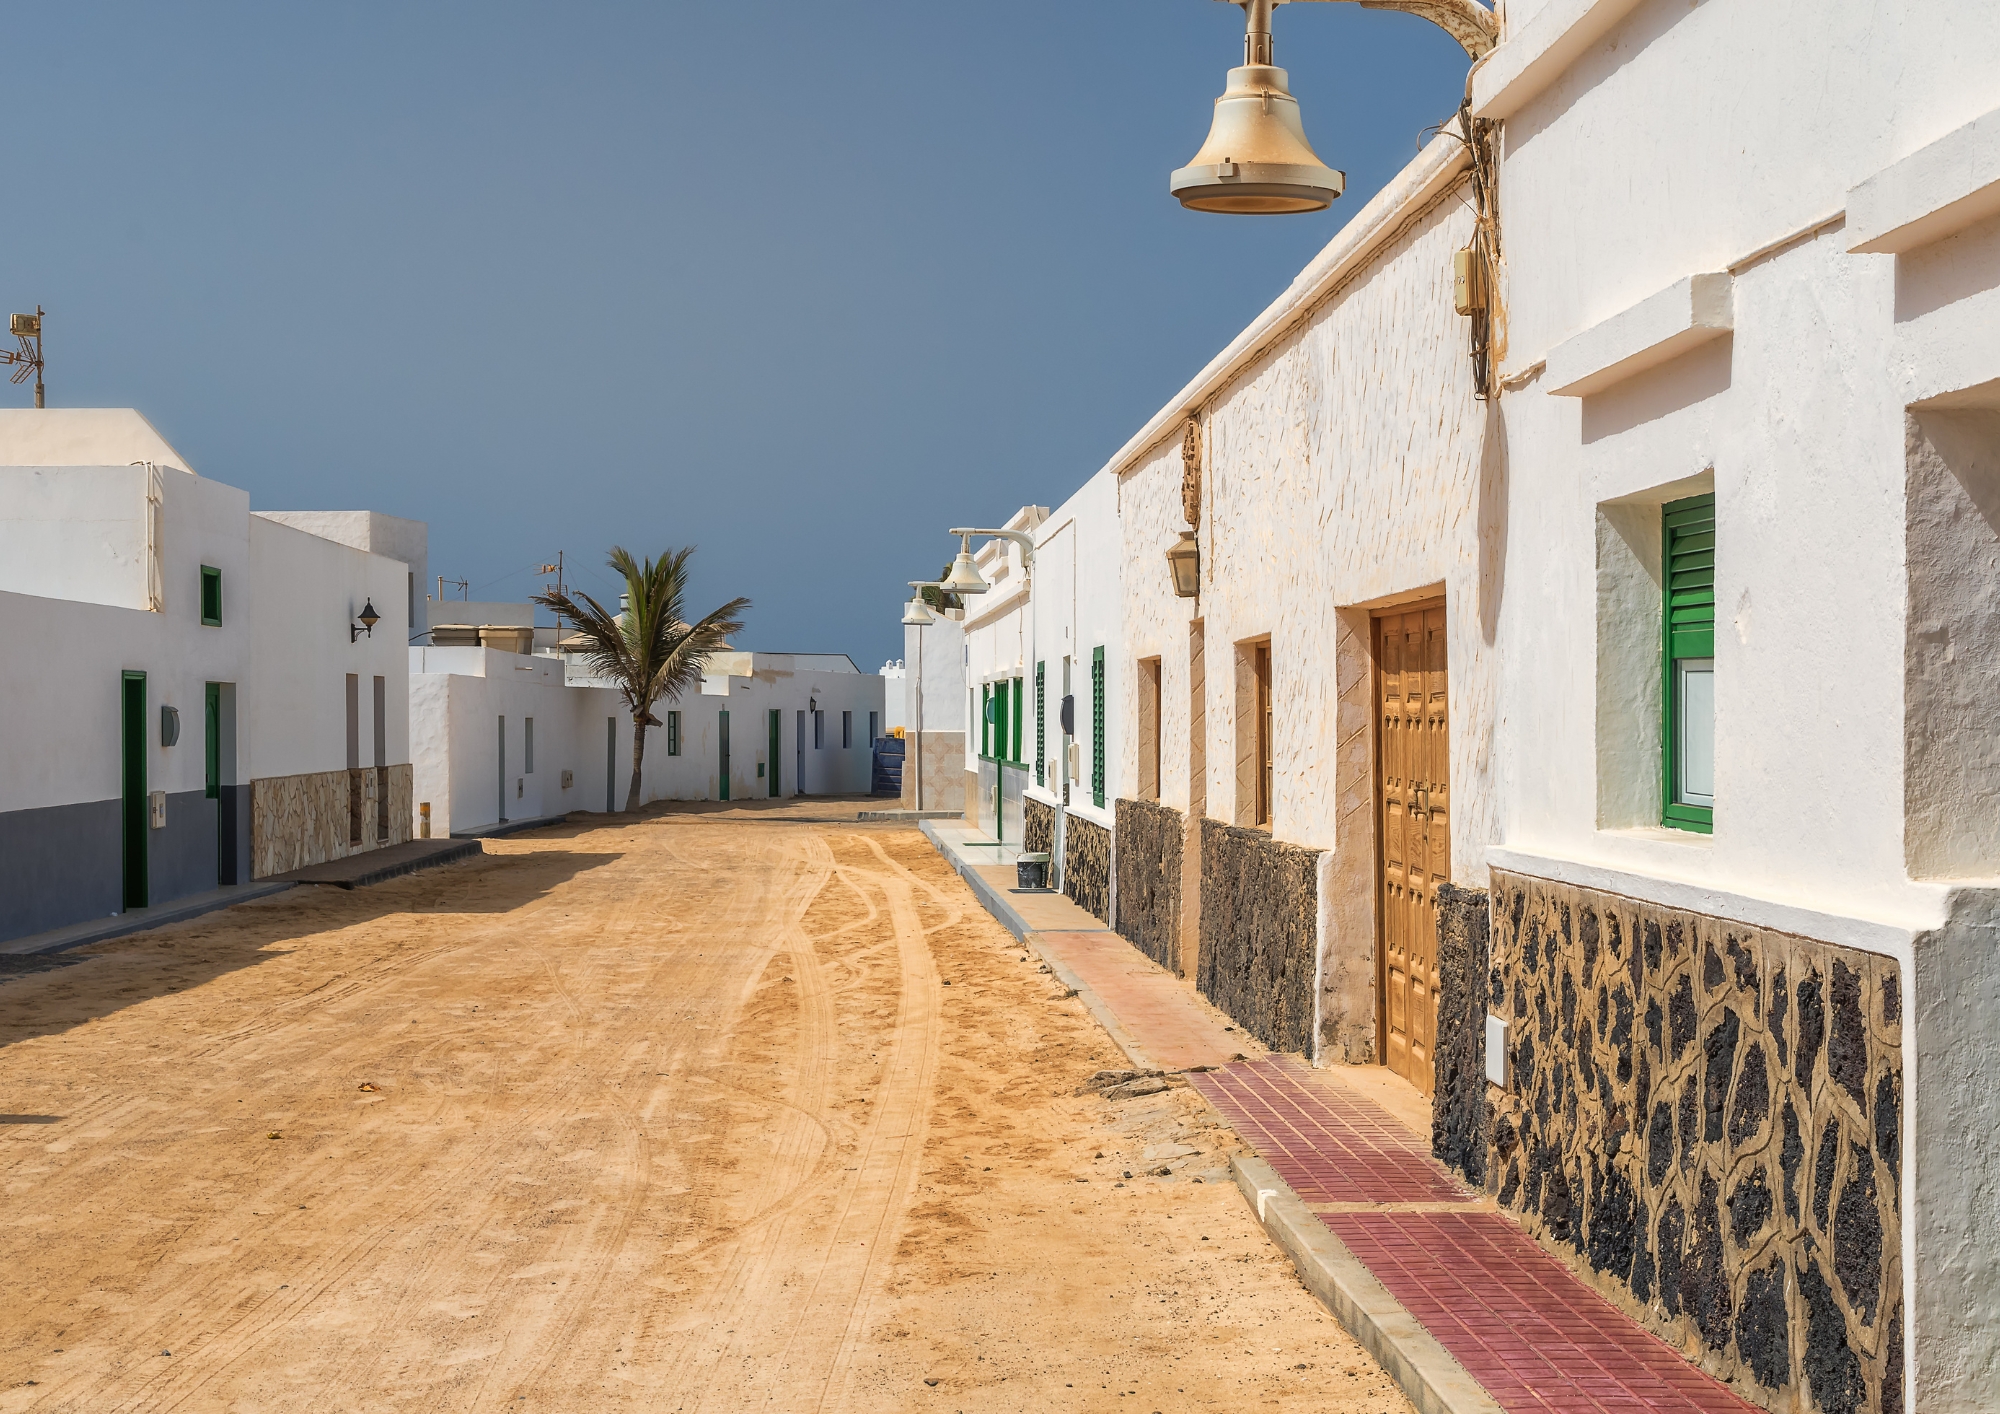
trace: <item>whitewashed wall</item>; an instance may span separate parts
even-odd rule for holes
[[[496,824],[503,790],[509,820],[606,809],[606,723],[615,717],[609,800],[617,811],[625,808],[631,767],[632,720],[616,690],[579,681],[567,683],[559,660],[472,647],[408,649],[416,806],[430,801],[434,836]],[[670,756],[664,727],[649,728],[642,766],[641,802],[720,799],[720,711],[730,712],[732,801],[769,798],[769,710],[781,711],[779,777],[781,796],[864,794],[873,774],[866,715],[884,710],[880,675],[792,668],[789,655],[742,654],[757,670],[751,674],[716,674],[705,689],[655,705],[654,716],[681,713],[681,752]],[[816,699],[825,717],[824,745],[815,745],[809,704]],[[525,721],[534,718],[535,770],[526,771]],[[853,712],[853,745],[841,746],[841,712]],[[506,784],[500,779],[500,718],[506,718]],[[803,754],[798,749],[800,709],[807,709]],[[560,784],[564,769],[573,775],[568,789]]]
[[[205,788],[204,689],[206,682],[242,682],[246,676],[248,633],[203,629],[196,618],[173,620],[149,611],[0,592],[0,659],[15,665],[42,665],[41,670],[0,673],[0,718],[12,724],[4,769],[0,769],[0,812],[119,799],[122,793],[121,674],[128,670],[147,673],[148,788],[176,793]],[[183,734],[174,748],[160,746],[159,707],[177,707]]]
[[[1274,718],[1274,837],[1321,849],[1343,845],[1343,822],[1368,806],[1368,717],[1342,725],[1339,706],[1363,665],[1342,660],[1342,636],[1367,632],[1365,612],[1342,623],[1342,610],[1444,592],[1450,655],[1453,877],[1477,887],[1493,825],[1490,724],[1496,692],[1493,607],[1499,590],[1497,557],[1481,548],[1498,533],[1494,480],[1505,473],[1483,461],[1488,415],[1472,395],[1464,320],[1451,310],[1451,255],[1470,238],[1470,214],[1455,196],[1432,203],[1411,229],[1205,402],[1201,596],[1176,599],[1163,555],[1185,526],[1179,425],[1130,464],[1120,486],[1125,565],[1126,657],[1162,659],[1162,799],[1179,810],[1189,808],[1189,624],[1198,615],[1205,624],[1206,801],[1211,818],[1237,819],[1235,645],[1268,634],[1272,643]],[[1121,694],[1120,721],[1136,722],[1137,702],[1129,685]],[[1127,780],[1136,778],[1136,742],[1123,752]]]
[[[405,618],[407,569],[401,562],[366,553],[254,515],[249,518],[252,636],[250,689],[240,708],[247,746],[246,780],[339,770],[348,767],[345,676],[359,675],[362,765],[373,765],[372,678],[385,677],[388,763],[409,762],[407,625]],[[350,625],[371,600],[381,618],[373,633],[350,642]]]
[[[1107,468],[1091,477],[1036,527],[1037,563],[1034,594],[1036,656],[1046,664],[1046,737],[1053,764],[1045,786],[1029,786],[1029,795],[1052,804],[1059,799],[1061,734],[1058,715],[1063,689],[1063,661],[1070,661],[1069,691],[1075,700],[1076,742],[1079,748],[1075,779],[1070,784],[1069,811],[1109,828],[1114,824],[1114,800],[1131,792],[1126,712],[1121,709],[1132,673],[1121,584],[1120,490],[1116,476]],[[1101,645],[1106,651],[1106,804],[1101,808],[1092,805],[1092,654]],[[1033,755],[1032,673],[1028,683],[1029,716],[1024,753]]]

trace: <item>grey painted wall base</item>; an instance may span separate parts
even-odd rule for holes
[[[184,921],[242,903],[285,891],[295,886],[287,881],[261,881],[254,883],[222,887],[160,905],[128,911],[112,917],[91,920],[0,943],[0,954],[33,955],[58,953]]]
[[[115,799],[0,813],[0,943],[122,912],[122,801]],[[202,790],[168,794],[165,829],[148,831],[149,903],[160,906],[215,890],[228,879],[219,824],[226,820],[235,827],[232,839],[236,880],[249,878],[248,786],[226,788],[222,800],[208,799]]]

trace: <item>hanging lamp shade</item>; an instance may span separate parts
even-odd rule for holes
[[[1170,192],[1189,209],[1236,214],[1275,214],[1324,210],[1344,191],[1344,174],[1323,164],[1305,136],[1297,101],[1288,91],[1286,70],[1270,64],[1247,64],[1229,70],[1224,94],[1216,100],[1212,126],[1206,141],[1188,165],[1171,173]]]
[[[960,552],[954,559],[949,573],[941,586],[947,592],[960,595],[985,593],[990,587],[979,573],[969,548],[969,537],[965,537]]]
[[[921,588],[906,605],[902,620],[903,625],[920,626],[932,624],[935,620],[923,601]]]

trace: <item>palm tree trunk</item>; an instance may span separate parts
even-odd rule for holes
[[[632,756],[632,768],[625,811],[630,812],[636,811],[640,806],[641,772],[646,728],[642,720],[635,715]]]

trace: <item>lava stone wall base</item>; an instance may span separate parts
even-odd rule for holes
[[[1490,904],[1486,891],[1460,888],[1446,883],[1436,890],[1438,1019],[1434,1052],[1433,1151],[1438,1159],[1479,1187],[1485,1182],[1493,1116],[1485,1065],[1487,998],[1492,989],[1489,974]]]
[[[1065,816],[1064,837],[1063,892],[1085,910],[1106,923],[1110,922],[1109,893],[1112,832],[1071,812]]]
[[[1022,848],[1023,852],[1053,854],[1054,806],[1028,796],[1023,803],[1023,821]]]
[[[1263,1043],[1274,1050],[1310,1055],[1313,1047],[1318,851],[1277,841],[1265,830],[1236,827],[1205,818],[1201,825],[1201,913],[1197,989]]]
[[[1152,801],[1120,799],[1115,802],[1117,931],[1148,957],[1175,973],[1181,972],[1180,935],[1182,847],[1184,828],[1182,813]]]
[[[1511,1080],[1497,1103],[1486,1183],[1535,1235],[1608,1296],[1755,1402],[1773,1410],[1902,1414],[1904,1384],[1900,1196],[1903,1115],[1902,980],[1896,960],[1602,893],[1494,871],[1490,1008],[1510,1021]]]

